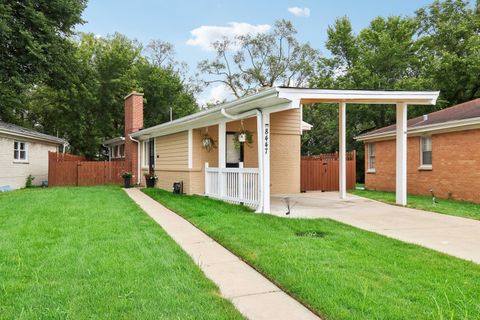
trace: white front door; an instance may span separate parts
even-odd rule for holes
[[[234,138],[234,134],[232,133],[227,133],[226,136],[226,166],[229,167],[238,167],[241,160],[241,150],[236,148],[235,149]]]

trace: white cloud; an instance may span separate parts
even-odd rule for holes
[[[207,103],[217,103],[226,100],[228,101],[232,99],[232,95],[230,91],[225,85],[221,84],[217,84],[217,85],[211,87],[210,91],[197,99],[197,103],[201,106],[203,107],[207,105]]]
[[[289,7],[288,10],[291,13],[296,16],[301,17],[309,17],[310,15],[310,9],[306,7],[303,8],[299,7]]]
[[[206,51],[213,51],[211,44],[216,41],[225,38],[232,39],[236,36],[249,34],[253,35],[267,32],[271,29],[271,25],[265,24],[254,25],[243,22],[231,22],[224,26],[201,26],[190,31],[192,37],[186,41],[186,45],[197,46]]]

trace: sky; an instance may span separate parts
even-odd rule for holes
[[[429,4],[432,0],[296,0],[254,1],[250,0],[234,1],[206,0],[172,0],[168,1],[140,0],[129,1],[121,0],[90,0],[82,18],[87,22],[77,28],[78,31],[95,33],[98,37],[119,32],[146,45],[152,38],[170,42],[175,46],[177,60],[186,62],[192,74],[196,71],[197,64],[201,59],[213,59],[215,55],[208,44],[220,37],[248,33],[267,32],[276,20],[283,19],[291,20],[298,32],[297,36],[300,42],[309,42],[314,48],[319,49],[322,55],[329,56],[324,46],[327,36],[327,29],[338,17],[347,16],[351,21],[355,33],[365,28],[374,17],[396,15],[404,16],[412,15],[416,10]],[[220,85],[211,85],[196,97],[200,104],[210,101],[215,101],[232,98],[227,89]]]

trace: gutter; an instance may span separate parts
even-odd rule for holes
[[[480,126],[480,116],[475,118],[465,119],[433,124],[414,127],[407,130],[407,134],[417,134],[432,131],[446,130],[455,131],[453,129],[461,130],[463,127],[470,126]],[[388,138],[395,137],[396,134],[395,131],[390,131],[386,132],[354,137],[355,141],[363,141],[367,140]]]
[[[140,141],[133,138],[129,135],[129,139],[137,143],[137,183],[139,186],[141,181],[140,178],[141,169],[140,166]]]

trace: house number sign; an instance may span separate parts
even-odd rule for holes
[[[268,154],[269,148],[269,124],[265,124],[264,139],[265,142],[264,149],[265,154]]]

